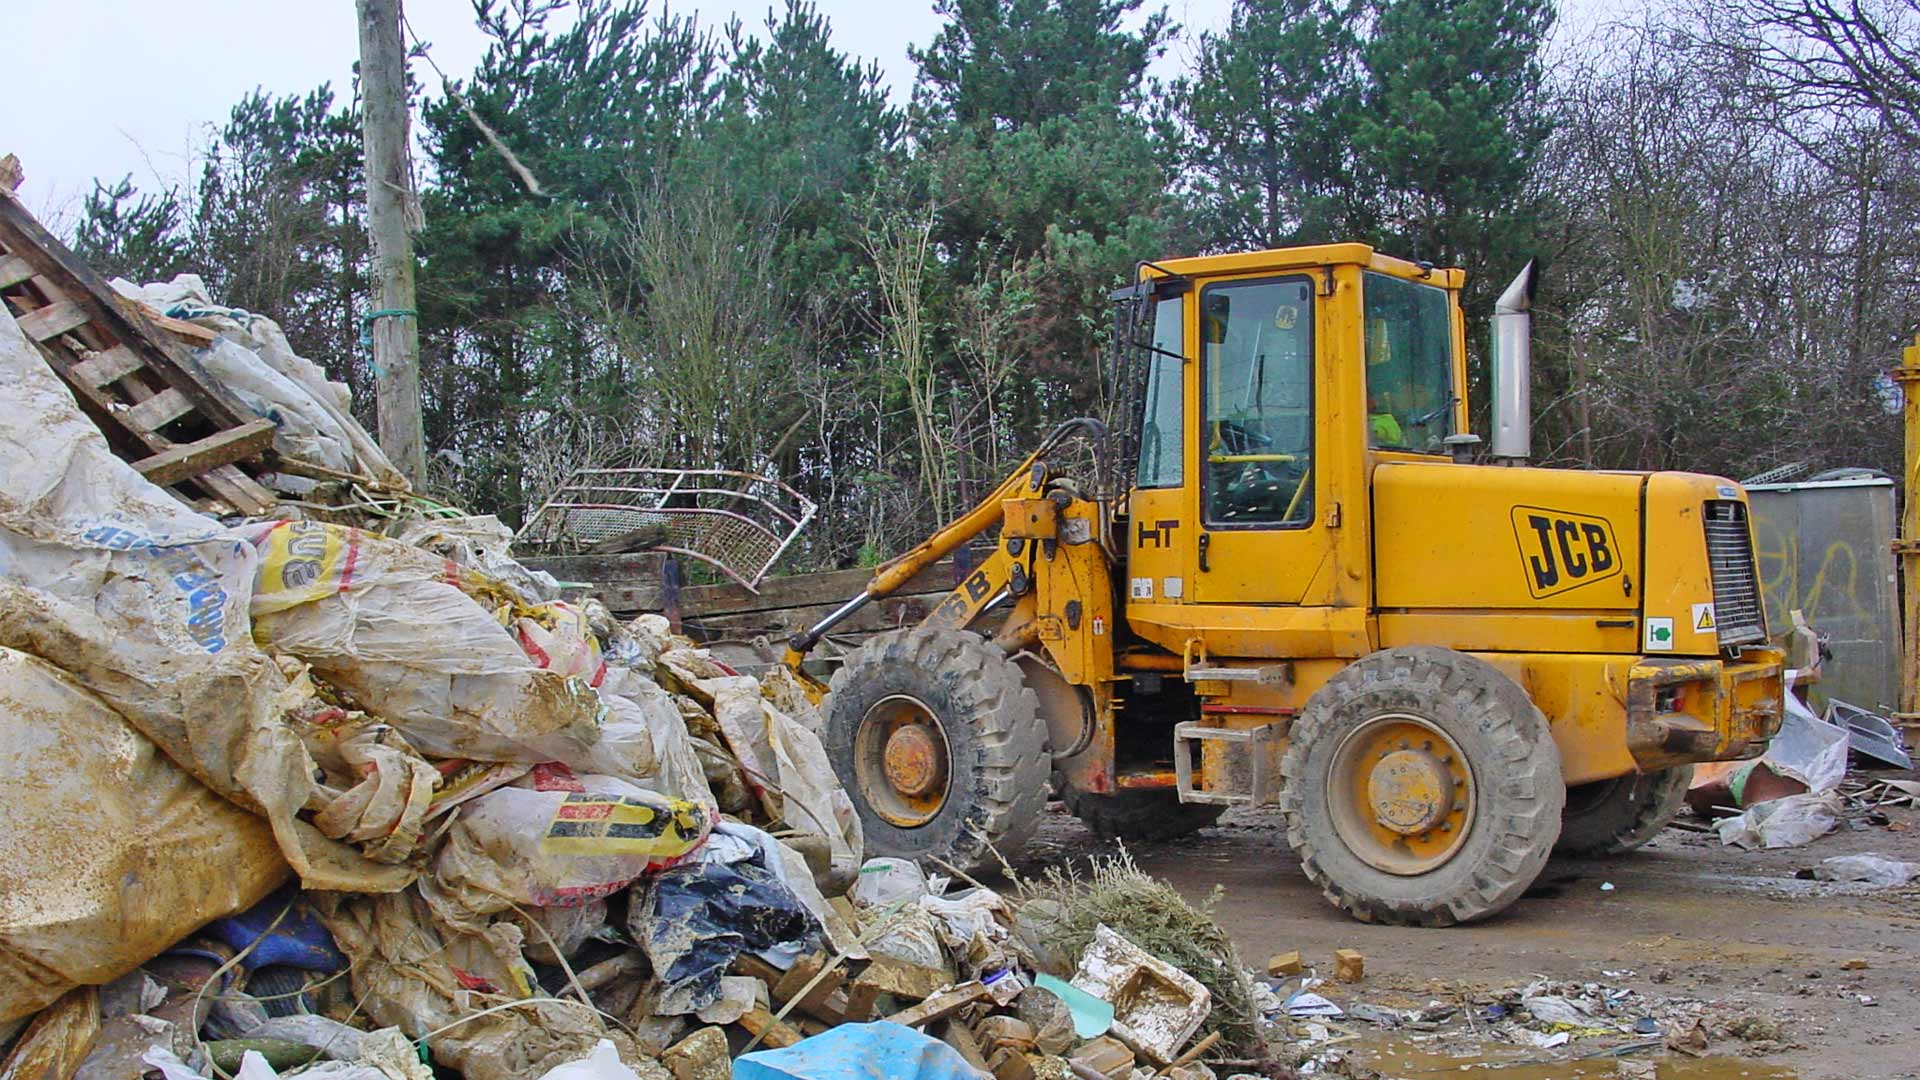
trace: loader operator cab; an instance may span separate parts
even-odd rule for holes
[[[1783,653],[1768,644],[1744,491],[1727,479],[1687,473],[1601,472],[1468,463],[1455,454],[1468,446],[1463,273],[1388,257],[1355,243],[1144,262],[1137,283],[1119,292],[1110,374],[1120,421],[1066,420],[979,504],[876,572],[865,590],[792,639],[786,663],[795,669],[820,637],[976,540],[980,557],[916,625],[868,637],[833,674],[823,742],[859,813],[869,851],[973,869],[1029,837],[1051,791],[1100,835],[1168,840],[1211,824],[1228,805],[1278,806],[1302,869],[1334,904],[1364,920],[1435,926],[1486,918],[1527,890],[1551,853],[1618,855],[1650,840],[1680,807],[1694,763],[1758,757],[1781,722]],[[1098,477],[1080,476],[1065,443],[1085,436],[1099,447]],[[1518,302],[1525,272],[1500,303]]]

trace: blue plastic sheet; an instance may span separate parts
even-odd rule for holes
[[[950,1045],[907,1027],[884,1021],[840,1025],[789,1047],[746,1054],[733,1063],[733,1080],[980,1080],[991,1077],[968,1064]]]

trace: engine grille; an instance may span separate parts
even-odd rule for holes
[[[1751,536],[1746,506],[1738,501],[1708,501],[1705,510],[1705,530],[1714,601],[1714,613],[1719,643],[1724,647],[1765,641],[1766,631],[1762,602],[1756,576]]]

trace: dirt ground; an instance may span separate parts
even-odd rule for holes
[[[1331,908],[1301,873],[1272,811],[1234,811],[1215,827],[1177,843],[1132,845],[1137,863],[1199,901],[1222,886],[1216,913],[1250,967],[1262,972],[1269,955],[1293,949],[1329,977],[1335,948],[1357,948],[1367,957],[1364,981],[1315,988],[1338,1002],[1416,1008],[1434,1001],[1482,1002],[1539,977],[1631,989],[1650,1002],[1697,1000],[1717,1019],[1756,1016],[1779,1026],[1754,1041],[1716,1031],[1708,1058],[1656,1055],[1660,1079],[1920,1077],[1920,888],[1883,890],[1797,878],[1827,856],[1867,852],[1920,862],[1920,810],[1887,809],[1888,823],[1843,828],[1802,848],[1755,852],[1723,847],[1713,834],[1670,828],[1642,851],[1611,861],[1553,861],[1529,895],[1497,919],[1464,928],[1426,930],[1359,924]],[[1500,1079],[1628,1076],[1633,1067],[1606,1058],[1575,1063],[1584,1039],[1552,1051],[1489,1044],[1463,1053],[1459,1038],[1390,1033],[1360,1022],[1341,1053],[1384,1076],[1430,1078],[1490,1067]],[[1015,866],[1022,872],[1103,850],[1100,842],[1056,804],[1038,839]]]

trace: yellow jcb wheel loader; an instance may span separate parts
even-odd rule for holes
[[[1108,836],[1170,838],[1208,825],[1229,805],[1277,805],[1303,869],[1333,903],[1361,920],[1445,926],[1496,914],[1527,890],[1552,852],[1616,854],[1644,843],[1675,814],[1693,763],[1756,757],[1782,720],[1782,653],[1767,643],[1744,490],[1718,476],[1526,468],[1530,266],[1501,297],[1495,317],[1495,423],[1488,465],[1467,427],[1462,272],[1388,258],[1361,244],[1340,244],[1142,263],[1136,284],[1118,293],[1109,373],[1122,422],[1068,421],[985,500],[915,549],[881,567],[863,593],[789,643],[792,668],[837,623],[969,542],[991,537],[992,550],[919,626],[867,639],[834,674],[826,701],[828,750],[858,809],[871,852],[975,867],[1024,843],[1042,817],[1050,786],[1091,827]],[[1066,475],[1070,442],[1094,447],[1092,475]]]

